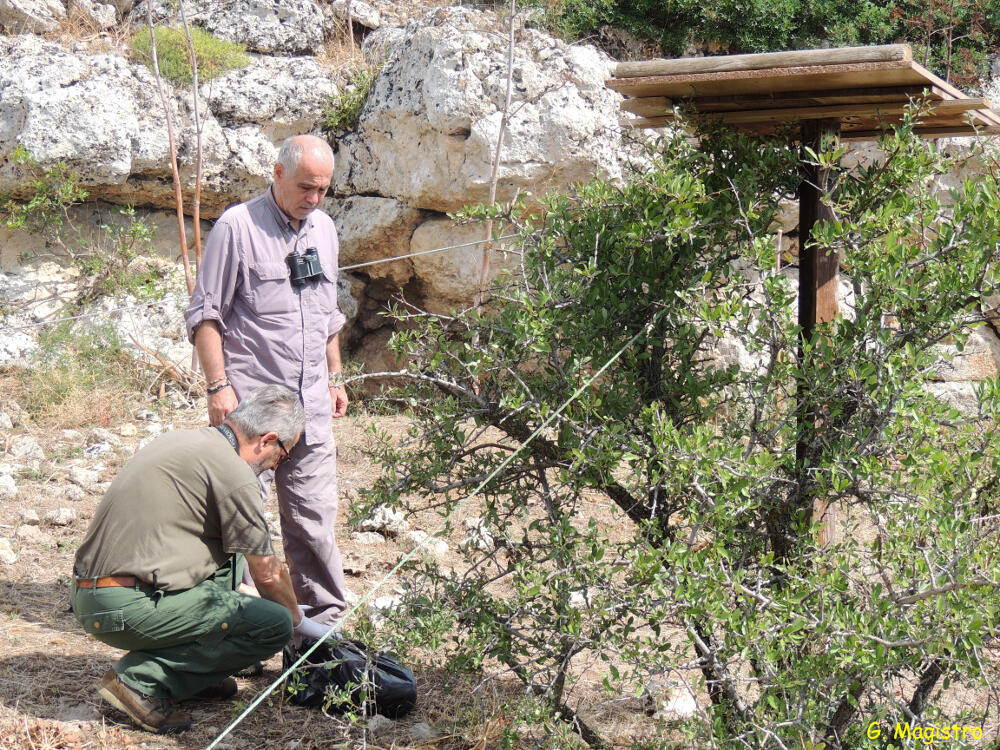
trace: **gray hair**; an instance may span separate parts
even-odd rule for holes
[[[286,173],[290,175],[295,173],[304,154],[307,150],[326,156],[332,163],[334,159],[333,151],[329,144],[319,136],[305,135],[287,137],[283,142],[278,153],[277,162],[281,164]]]
[[[266,385],[255,390],[241,400],[235,409],[226,417],[226,421],[230,422],[246,436],[251,437],[263,435],[273,431],[283,443],[291,443],[302,433],[305,422],[304,408],[296,393],[282,386],[274,385]]]

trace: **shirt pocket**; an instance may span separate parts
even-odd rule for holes
[[[248,301],[252,310],[261,315],[284,313],[298,308],[298,300],[291,287],[287,265],[283,262],[272,262],[250,263],[250,290]]]
[[[125,627],[124,616],[124,611],[120,609],[89,613],[84,617],[78,618],[86,632],[92,635],[103,634],[123,631]]]

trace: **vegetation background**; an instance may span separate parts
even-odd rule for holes
[[[978,88],[980,76],[987,73],[991,55],[995,55],[1000,47],[1000,2],[996,0],[900,0],[839,2],[835,0],[527,0],[543,9],[546,25],[570,38],[592,35],[603,25],[626,29],[658,46],[661,54],[671,57],[687,54],[691,49],[705,49],[714,53],[741,53],[908,42],[914,47],[916,58],[935,72],[960,86]]]

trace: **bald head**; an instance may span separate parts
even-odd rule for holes
[[[286,174],[291,174],[295,172],[304,156],[308,156],[312,159],[329,162],[332,171],[334,160],[333,152],[329,144],[322,138],[312,135],[298,135],[287,138],[281,145],[276,162],[282,166]]]
[[[332,180],[334,161],[332,150],[326,140],[310,135],[299,135],[286,139],[282,145],[274,169],[273,195],[279,207],[288,217],[296,228],[319,204],[325,196]]]

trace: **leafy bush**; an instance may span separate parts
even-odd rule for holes
[[[579,683],[598,675],[611,696],[633,695],[653,677],[684,676],[705,712],[685,726],[690,748],[878,747],[869,727],[890,739],[894,723],[983,726],[1000,673],[994,657],[1000,616],[993,539],[1000,530],[1000,379],[982,386],[978,413],[965,414],[931,395],[940,341],[962,346],[998,283],[1000,174],[994,172],[945,192],[935,186],[956,160],[913,135],[913,113],[882,144],[885,161],[840,177],[832,199],[834,220],[822,225],[817,241],[840,255],[854,293],[843,315],[800,344],[792,280],[779,268],[770,227],[781,197],[795,195],[798,154],[781,139],[768,143],[720,131],[668,138],[653,165],[623,186],[597,181],[550,200],[521,231],[524,276],[495,289],[496,309],[443,316],[398,312],[407,325],[393,344],[410,363],[411,384],[399,395],[412,405],[417,423],[404,446],[383,442],[377,452],[385,473],[352,512],[380,503],[440,516],[446,532],[471,494],[493,544],[466,548],[466,563],[451,569],[413,564],[398,636],[415,644],[440,644],[451,669],[514,675],[524,682],[526,703],[505,711],[509,732],[534,734],[535,746],[565,746],[557,725],[568,722],[592,748],[611,744],[594,729]],[[514,222],[524,209],[496,207],[468,212]],[[821,502],[830,503],[830,544],[818,542]],[[681,740],[663,727],[648,747],[675,747]],[[843,150],[832,147],[813,157],[835,165]]]
[[[1000,44],[1000,0],[860,0],[851,3],[834,0],[603,0],[535,0],[531,3],[543,7],[548,28],[571,38],[585,37],[604,23],[628,29],[642,37],[659,43],[665,55],[680,56],[692,45],[718,46],[731,54],[838,46],[883,44],[906,41],[914,45],[916,57],[940,75],[964,85],[975,84],[975,76],[985,74],[988,53]]]
[[[84,295],[84,300],[104,295],[128,294],[141,298],[150,299],[162,296],[166,291],[156,285],[163,277],[159,269],[143,260],[141,256],[151,254],[155,228],[143,219],[136,217],[133,207],[119,208],[119,213],[126,221],[102,224],[97,243],[86,252],[77,254],[74,259],[75,263],[90,280],[90,285]]]
[[[323,129],[328,132],[343,132],[353,130],[357,125],[361,112],[379,72],[378,68],[359,68],[352,73],[348,85],[328,102],[323,111]]]
[[[159,271],[139,261],[140,255],[151,253],[154,230],[144,219],[137,218],[133,209],[128,207],[119,210],[125,221],[104,223],[95,241],[85,238],[71,220],[69,209],[87,198],[87,192],[80,187],[77,173],[61,161],[47,167],[40,165],[31,153],[19,145],[11,154],[11,160],[27,169],[32,176],[23,200],[7,196],[0,198],[0,222],[9,229],[24,229],[39,235],[50,245],[59,248],[91,280],[77,303],[105,294],[127,293],[147,297],[163,294],[155,285],[161,275]]]
[[[59,242],[64,232],[68,218],[67,211],[71,206],[84,200],[88,194],[79,184],[77,173],[61,161],[43,168],[28,150],[18,145],[10,154],[11,161],[25,169],[31,175],[26,192],[29,197],[25,200],[20,200],[8,195],[0,196],[0,220],[9,229],[25,229],[41,235],[50,241]]]
[[[243,45],[221,40],[201,28],[192,26],[189,31],[197,62],[199,82],[206,82],[231,70],[243,68],[249,64],[249,56]],[[156,27],[154,31],[159,69],[163,77],[177,85],[191,85],[192,74],[187,41],[183,30],[166,27]],[[152,62],[149,29],[136,33],[129,42],[133,59],[143,62],[152,70]]]

